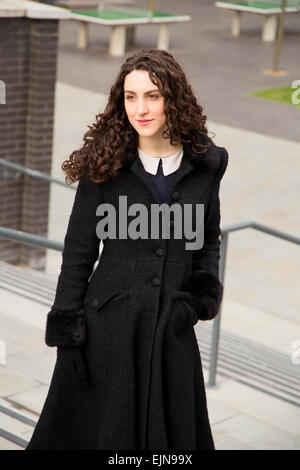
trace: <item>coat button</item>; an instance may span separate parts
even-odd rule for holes
[[[99,300],[97,299],[95,299],[91,301],[92,306],[97,307],[99,303]]]
[[[179,200],[180,196],[180,193],[179,192],[176,192],[172,193],[172,198],[174,201]]]
[[[158,248],[156,251],[157,256],[162,256],[164,252],[162,248]]]
[[[160,284],[160,279],[158,278],[153,278],[152,280],[152,284],[155,286],[159,286]]]

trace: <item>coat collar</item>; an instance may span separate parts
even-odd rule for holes
[[[216,146],[212,140],[207,136],[197,133],[196,138],[197,143],[209,145],[208,149],[204,153],[198,154],[193,151],[191,144],[182,140],[183,150],[183,156],[180,168],[183,167],[187,170],[189,168],[191,172],[193,169],[205,171],[212,169],[215,165],[215,159],[214,155],[216,152]],[[122,168],[135,172],[134,169],[138,166],[139,157],[137,148],[133,149],[127,149],[124,153],[122,160]]]
[[[210,138],[201,134],[196,134],[197,142],[203,144],[207,144],[210,146],[201,155],[194,152],[190,143],[184,142],[182,139],[183,151],[183,155],[180,166],[177,172],[174,183],[174,188],[180,179],[192,172],[199,171],[202,175],[214,168],[218,159],[216,158],[217,148],[216,146]],[[159,200],[153,185],[148,178],[143,165],[138,155],[138,148],[127,150],[124,154],[122,160],[123,163],[122,168],[133,173],[142,180],[144,184],[148,187],[158,202]]]
[[[178,151],[172,155],[162,158],[155,157],[143,152],[139,147],[138,151],[139,157],[141,160],[146,171],[153,175],[157,175],[158,167],[161,160],[162,164],[162,170],[164,175],[168,175],[178,170],[180,166],[183,155],[183,148],[181,147],[179,151]]]

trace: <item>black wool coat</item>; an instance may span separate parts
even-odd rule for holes
[[[95,270],[94,266],[99,256],[99,240],[95,228],[101,217],[96,215],[98,204],[111,203],[118,215],[120,195],[127,195],[127,207],[139,202],[150,210],[151,204],[160,204],[156,189],[147,176],[137,151],[125,152],[123,166],[118,176],[103,183],[97,183],[84,179],[79,181],[65,238],[62,263],[53,306],[48,314],[45,339],[48,346],[71,345],[81,348],[89,373],[89,383],[70,383],[60,372],[57,358],[48,394],[38,422],[27,449],[108,450],[192,450],[215,449],[209,420],[200,353],[194,329],[195,322],[209,320],[217,316],[223,295],[223,287],[219,280],[220,216],[219,186],[228,163],[228,154],[225,148],[216,146],[210,138],[197,135],[198,141],[210,142],[210,148],[203,154],[196,154],[189,144],[183,143],[183,157],[174,184],[169,204],[204,204],[204,246],[197,250],[186,250],[186,238],[173,238],[175,224],[171,224],[170,237],[146,238],[133,239],[128,237],[104,238],[102,252]],[[128,222],[136,217],[128,216]]]

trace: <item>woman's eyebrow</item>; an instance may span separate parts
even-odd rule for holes
[[[154,90],[150,90],[144,93],[144,94],[148,94],[154,92],[159,92],[159,90],[157,89],[152,89]],[[127,92],[129,93],[136,94],[134,91],[126,90],[125,89],[125,93]]]

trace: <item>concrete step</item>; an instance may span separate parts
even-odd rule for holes
[[[267,347],[237,336],[221,328],[219,341],[219,345],[217,365],[217,374],[225,377],[232,378],[243,383],[295,405],[300,407],[300,378],[299,367],[291,362],[291,357],[287,355]],[[208,369],[209,365],[212,323],[202,323],[197,330],[197,338],[203,366]]]
[[[19,409],[14,407],[6,399],[0,398],[0,450],[21,450],[25,448],[30,439],[37,421],[35,416],[28,411]]]
[[[53,303],[57,281],[57,276],[52,274],[43,273],[26,267],[26,268],[14,265],[0,261],[0,288],[23,296],[24,297],[49,306]]]

